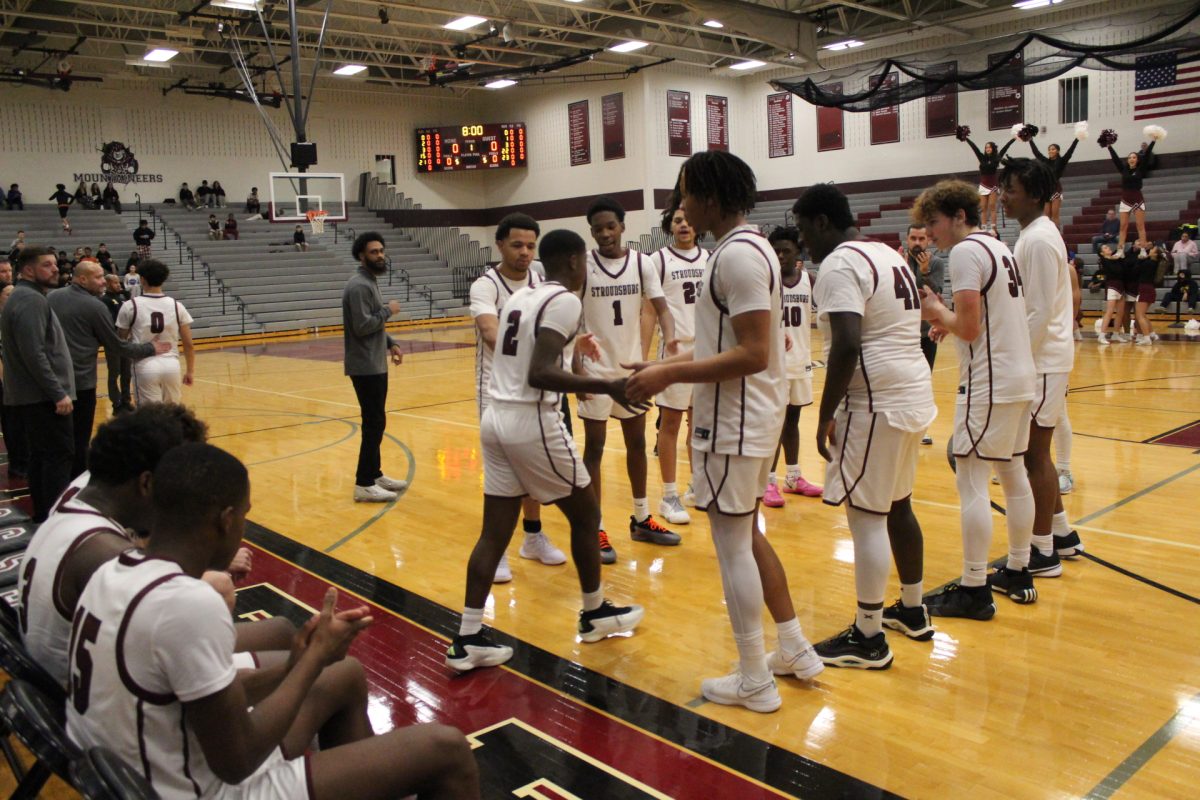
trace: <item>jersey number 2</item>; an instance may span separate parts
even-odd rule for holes
[[[508,315],[507,320],[508,326],[504,335],[501,352],[507,356],[516,356],[518,343],[516,338],[518,331],[521,315],[521,311],[515,310]]]
[[[69,685],[71,700],[77,712],[82,715],[86,713],[90,702],[90,686],[93,669],[92,655],[87,645],[96,643],[100,627],[100,620],[81,607],[77,612],[73,631],[72,660],[74,668]]]
[[[165,318],[163,312],[151,312],[150,319],[150,331],[154,334],[161,334],[165,329]]]

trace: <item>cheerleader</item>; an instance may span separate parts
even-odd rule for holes
[[[996,219],[998,203],[997,173],[1002,159],[1015,140],[1016,136],[997,152],[996,142],[986,142],[982,153],[969,136],[971,129],[967,126],[959,126],[956,133],[958,139],[969,144],[978,160],[980,171],[978,189],[981,200],[981,219],[985,228],[989,226],[994,232],[996,228]]]
[[[1065,154],[1061,154],[1059,144],[1050,144],[1046,156],[1040,151],[1032,137],[1028,140],[1031,150],[1036,159],[1049,167],[1054,174],[1056,182],[1051,200],[1046,204],[1044,212],[1053,222],[1056,226],[1060,226],[1060,213],[1063,196],[1061,179],[1078,143],[1087,137],[1088,130],[1086,122],[1081,122],[1076,124],[1075,139]]]
[[[1130,212],[1133,212],[1138,234],[1138,241],[1148,241],[1145,224],[1145,204],[1142,192],[1143,181],[1150,168],[1153,150],[1156,143],[1166,137],[1166,130],[1159,126],[1150,125],[1144,128],[1143,134],[1150,140],[1144,153],[1130,153],[1123,161],[1112,146],[1117,140],[1117,134],[1111,130],[1105,130],[1098,139],[1100,145],[1107,148],[1114,164],[1121,175],[1122,196],[1119,206],[1120,230],[1117,250],[1123,254],[1129,220]]]

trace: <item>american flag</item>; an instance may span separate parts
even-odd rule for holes
[[[1136,120],[1152,119],[1200,112],[1200,62],[1178,66],[1179,51],[1175,51],[1136,58],[1135,100],[1134,115]]]

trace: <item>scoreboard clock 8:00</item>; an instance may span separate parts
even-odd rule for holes
[[[418,173],[525,167],[527,159],[526,127],[523,122],[473,124],[456,126],[421,128],[416,129]]]

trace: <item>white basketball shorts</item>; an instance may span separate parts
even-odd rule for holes
[[[696,452],[692,481],[696,508],[703,510],[715,510],[723,514],[733,516],[748,515],[755,511],[758,501],[762,498],[770,471],[771,458],[719,454],[708,452]]]
[[[888,514],[894,502],[908,498],[912,494],[922,433],[902,430],[890,423],[886,412],[855,412],[839,409],[834,416],[836,444],[830,446],[833,459],[826,467],[823,501],[827,504],[838,505],[845,502],[855,509],[877,514]]]
[[[587,487],[590,483],[589,475],[577,451],[574,440],[567,431],[558,406],[539,406],[534,403],[509,403],[493,399],[484,412],[481,422],[481,437],[484,465],[484,494],[499,497],[519,497],[527,495],[540,503],[548,504],[569,496],[575,489]]]
[[[1019,402],[990,404],[981,402],[971,404],[968,412],[968,404],[962,401],[956,405],[953,440],[953,453],[957,458],[973,454],[984,460],[1005,461],[1024,455],[1028,448],[1030,403],[1026,401]]]

